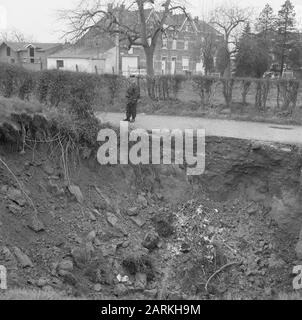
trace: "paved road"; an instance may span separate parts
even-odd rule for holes
[[[206,136],[212,136],[227,137],[272,142],[277,142],[287,144],[302,144],[302,126],[281,125],[275,124],[240,121],[213,119],[209,119],[194,117],[170,116],[154,115],[149,115],[139,114],[136,123],[132,125],[134,128],[153,129],[197,129],[202,128],[206,130]],[[125,117],[124,114],[118,113],[98,113],[98,117],[102,120],[116,126],[119,126],[120,121]]]

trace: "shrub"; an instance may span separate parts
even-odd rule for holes
[[[51,80],[52,73],[49,71],[45,71],[43,72],[39,72],[36,86],[36,94],[37,98],[40,103],[46,103],[47,101],[47,97],[49,89],[49,84]]]
[[[106,74],[102,76],[104,83],[107,87],[109,91],[110,97],[110,103],[114,103],[119,91],[121,88],[123,84],[123,78],[120,77],[120,76],[112,74]]]
[[[258,111],[265,111],[269,92],[270,88],[270,81],[266,79],[264,80],[256,80],[255,79],[256,85],[255,106]]]
[[[79,117],[87,118],[93,114],[93,109],[92,107],[95,99],[96,89],[96,80],[94,76],[88,76],[85,74],[78,73],[70,79],[70,94],[69,101],[67,101],[70,105],[70,111],[75,114]]]
[[[168,100],[170,97],[170,90],[169,83],[170,77],[168,76],[160,76],[156,78],[157,85],[158,97],[161,100]]]
[[[246,101],[247,95],[251,87],[252,81],[251,79],[242,79],[241,84],[241,92],[242,100],[242,104],[245,105],[247,104],[247,99]]]
[[[192,79],[193,83],[193,87],[200,97],[202,106],[206,106],[211,105],[213,96],[215,94],[218,82],[217,78],[209,77],[198,76],[194,76]]]
[[[281,79],[283,80],[278,80],[277,85],[277,103],[278,109],[285,110],[289,112],[290,114],[296,108],[298,93],[300,85],[300,82],[296,80],[291,79],[289,80],[285,80]],[[281,108],[280,107],[280,103],[282,103]]]
[[[70,94],[71,94],[70,89],[72,79],[72,75],[70,73],[56,70],[53,70],[48,73],[52,76],[49,77],[48,90],[48,100],[51,106],[53,106],[57,107],[62,102],[69,102],[67,101],[71,99]]]
[[[37,92],[38,100],[43,103],[48,103],[52,106],[57,107],[61,104],[61,106],[65,104],[67,105],[70,111],[79,117],[86,117],[92,114],[92,108],[96,95],[96,87],[99,82],[98,76],[85,73],[76,73],[53,70],[48,70],[40,73],[37,83]]]
[[[23,76],[19,81],[20,81],[18,87],[18,97],[22,100],[30,100],[30,97],[34,90],[35,86],[35,77],[33,72],[25,72],[24,71]]]
[[[224,78],[220,80],[223,86],[223,95],[225,100],[226,106],[229,108],[231,106],[233,91],[234,84],[235,80],[232,78]]]
[[[182,84],[187,78],[183,75],[163,75],[161,76],[147,77],[145,81],[141,83],[143,87],[148,94],[150,98],[160,100],[168,100],[172,99],[172,93],[173,95],[173,99],[177,99],[177,95],[180,89]]]
[[[171,85],[174,97],[174,99],[177,99],[177,96],[182,86],[182,83],[186,81],[187,78],[183,75],[176,75],[171,77]]]
[[[0,92],[4,97],[9,98],[14,95],[19,96],[22,100],[29,97],[30,93],[33,91],[34,85],[34,73],[26,70],[26,69],[13,65],[5,64],[0,62]]]

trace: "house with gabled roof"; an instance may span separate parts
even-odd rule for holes
[[[203,65],[197,44],[203,41],[208,35],[212,35],[216,42],[223,42],[223,36],[218,31],[208,24],[198,18],[193,18],[189,15],[183,14],[176,14],[170,16],[167,21],[167,26],[172,26],[171,28],[167,28],[160,38],[157,44],[154,55],[154,69],[156,74],[193,74],[203,72]],[[146,60],[141,56],[140,64],[144,65]],[[139,53],[139,48],[134,48],[133,54]]]
[[[34,71],[40,70],[47,69],[47,57],[62,48],[62,44],[58,43],[54,43],[18,42],[5,41],[0,44],[0,62],[18,65]]]

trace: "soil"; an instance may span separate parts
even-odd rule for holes
[[[279,295],[292,293],[292,267],[302,263],[296,256],[295,247],[298,241],[302,220],[300,201],[301,195],[301,155],[298,147],[256,143],[231,139],[207,138],[206,172],[201,177],[187,177],[184,166],[100,166],[93,155],[85,159],[75,156],[63,162],[59,149],[47,144],[42,144],[21,154],[3,145],[0,149],[0,157],[8,167],[0,163],[0,264],[8,268],[8,289],[40,290],[67,298],[110,299],[277,299]]]

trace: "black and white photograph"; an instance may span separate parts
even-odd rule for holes
[[[85,307],[78,301],[95,302],[88,311],[97,310],[98,317],[85,317],[92,320],[114,315],[129,318],[141,315],[155,316],[202,315],[203,305],[209,301],[263,301],[302,300],[302,0],[296,0],[120,0],[0,0],[0,312],[8,300],[76,301],[77,308]]]

